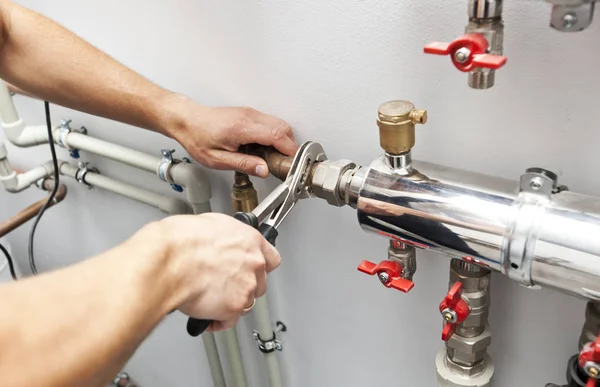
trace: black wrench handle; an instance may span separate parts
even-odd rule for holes
[[[264,224],[259,226],[257,217],[253,213],[239,212],[234,215],[234,218],[250,226],[259,230],[266,240],[274,246],[275,246],[275,242],[279,232],[272,226]],[[205,332],[212,323],[212,320],[208,320],[189,318],[187,324],[187,331],[190,336],[196,337]]]

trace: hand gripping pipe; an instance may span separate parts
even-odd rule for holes
[[[557,184],[556,174],[537,168],[528,169],[518,180],[505,179],[425,162],[412,162],[410,152],[414,144],[415,124],[424,124],[428,118],[426,112],[417,110],[409,101],[391,101],[380,106],[378,120],[381,144],[386,153],[367,166],[359,166],[344,160],[322,162],[313,169],[311,185],[314,196],[326,199],[330,204],[338,206],[349,205],[357,210],[359,224],[364,230],[423,249],[439,252],[448,257],[464,260],[504,274],[526,287],[547,287],[597,302],[600,298],[600,198],[571,192]],[[269,165],[283,174],[281,157]],[[262,156],[273,151],[269,150],[264,152],[252,152]]]

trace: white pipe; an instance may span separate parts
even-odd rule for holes
[[[70,132],[63,136],[62,141],[65,147],[87,151],[158,175],[162,158],[75,132]],[[7,139],[16,146],[26,147],[40,144],[47,143],[47,128],[43,126],[32,126],[26,127],[23,121],[19,116],[6,84],[0,80],[0,115],[2,115],[3,126]],[[198,165],[186,163],[177,163],[168,168],[168,178],[185,189],[188,201],[200,209],[211,199],[211,191],[209,179]],[[60,131],[55,129],[53,133],[54,141],[58,143]]]
[[[168,173],[175,184],[178,184],[185,188],[187,200],[193,205],[191,206],[197,205],[201,207],[205,206],[210,201],[212,194],[210,180],[204,170],[199,165],[183,162],[181,163],[175,164],[170,168]]]
[[[175,198],[155,193],[151,191],[130,185],[90,171],[85,174],[85,182],[91,185],[135,200],[155,207],[164,212],[171,215],[178,214],[183,214],[190,213],[190,208],[188,204],[182,200]],[[67,176],[75,179],[79,168],[61,160],[59,167],[61,175]],[[45,164],[52,170],[52,162]]]
[[[90,152],[100,156],[105,157],[147,171],[151,173],[158,174],[158,169],[161,162],[161,158],[154,156],[125,147],[95,138],[80,133],[72,132],[64,136],[64,144],[67,148],[78,149]],[[58,139],[58,130],[54,130],[54,135],[55,143]]]
[[[247,382],[239,342],[236,326],[223,332],[224,343],[225,343],[231,376],[235,387],[247,387]]]
[[[8,175],[0,175],[0,181],[8,192],[15,193],[21,192],[33,185],[39,180],[49,176],[47,169],[43,166],[39,166],[32,169],[21,174],[17,174],[12,168],[6,159],[0,162],[1,169],[5,171],[8,170],[12,172]]]
[[[216,334],[209,332],[205,332],[201,335],[202,339],[214,387],[226,387],[225,379],[218,348],[216,338],[217,335],[221,336],[221,333]],[[210,202],[206,202],[203,207],[191,207],[194,208],[194,214],[199,214],[211,211]]]
[[[14,145],[20,147],[30,147],[48,143],[47,126],[27,126],[26,128],[24,121],[20,120],[12,124],[3,123],[3,129],[8,140]]]
[[[262,341],[267,341],[274,338],[274,329],[268,305],[267,294],[256,300],[255,305],[252,312],[255,319],[256,329]],[[283,387],[281,372],[276,352],[271,352],[263,354],[268,374],[269,382],[269,387]]]
[[[0,114],[2,118],[3,122],[12,123],[20,120],[19,116],[14,105],[13,101],[7,86],[4,82],[0,80]]]
[[[203,343],[209,366],[214,387],[226,387],[226,385],[223,371],[216,341],[215,334],[208,332],[203,332],[202,337]]]

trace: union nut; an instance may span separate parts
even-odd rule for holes
[[[491,344],[492,339],[490,326],[486,326],[485,330],[478,336],[469,338],[463,337],[456,334],[451,337],[446,344],[448,350],[448,354],[451,360],[458,364],[470,366],[480,361],[485,355],[487,349]]]
[[[348,160],[325,160],[317,165],[314,171],[312,179],[312,191],[315,196],[326,200],[330,204],[334,206],[341,207],[345,205],[345,200],[340,193],[340,186],[343,175],[348,171],[356,167],[356,164]]]

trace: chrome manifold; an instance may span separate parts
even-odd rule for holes
[[[563,187],[558,187],[554,174],[538,169],[533,169],[523,175],[519,182],[423,162],[414,162],[411,173],[397,172],[383,156],[367,167],[358,167],[340,176],[339,192],[345,202],[357,210],[359,223],[364,230],[423,249],[439,252],[451,258],[459,258],[505,274],[526,287],[547,287],[592,300],[600,300],[600,198],[570,192]]]

